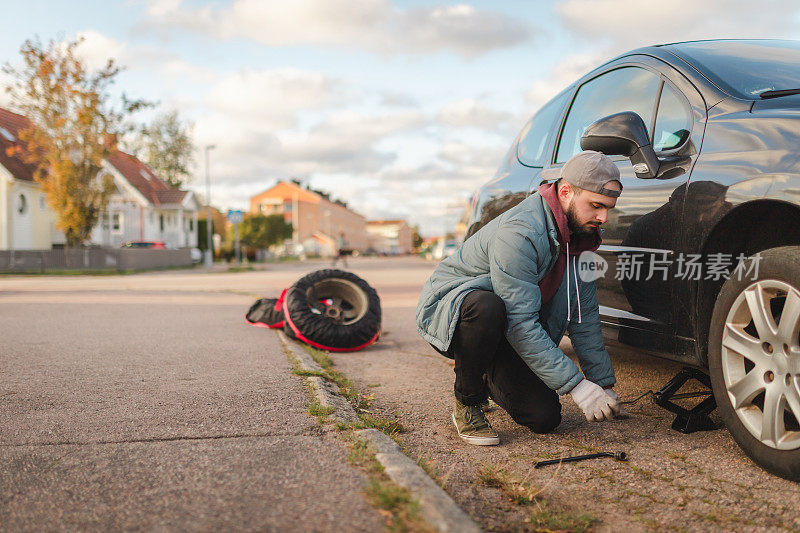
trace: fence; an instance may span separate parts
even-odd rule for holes
[[[55,270],[115,270],[119,271],[170,267],[191,266],[192,262],[189,249],[172,250],[158,249],[113,249],[92,247],[75,249],[58,249],[38,251],[0,251],[0,272],[45,272]]]

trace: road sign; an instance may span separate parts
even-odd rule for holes
[[[244,214],[242,210],[229,210],[227,214],[227,220],[234,224],[238,224],[242,222]]]

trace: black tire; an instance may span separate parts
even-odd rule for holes
[[[261,325],[272,328],[282,327],[278,325],[284,322],[283,310],[280,307],[276,309],[277,298],[264,298],[256,301],[250,308],[246,314],[246,321],[252,325]]]
[[[724,284],[717,298],[711,321],[709,333],[709,368],[712,385],[720,416],[736,442],[753,461],[766,470],[785,479],[800,481],[800,442],[795,449],[794,439],[789,443],[794,449],[779,449],[775,443],[780,439],[761,441],[755,429],[749,429],[745,422],[759,416],[757,409],[761,409],[762,436],[767,417],[763,414],[768,387],[786,387],[790,395],[800,380],[800,375],[785,374],[785,383],[780,383],[780,374],[761,370],[770,366],[757,366],[756,361],[778,361],[774,358],[786,356],[786,360],[796,361],[800,354],[796,352],[800,338],[796,339],[788,350],[774,340],[779,337],[762,336],[745,310],[733,315],[743,306],[740,297],[748,287],[752,291],[755,283],[761,282],[770,313],[777,326],[787,298],[780,296],[782,291],[773,288],[787,285],[795,289],[800,289],[800,247],[788,246],[761,251],[757,277],[748,274],[740,280],[733,274]],[[762,380],[753,380],[754,385],[747,394],[739,392],[740,398],[748,398],[737,412],[733,404],[734,393],[729,394],[724,371],[725,361],[729,361],[730,375],[740,367],[749,378],[751,371],[754,377],[764,376]],[[741,345],[750,350],[754,358],[742,357],[739,365],[739,354],[745,353],[745,349],[738,350],[723,346],[723,332],[741,328],[749,320],[743,331],[761,343],[766,358],[753,349],[759,344]],[[779,403],[778,408],[784,409],[778,419],[782,421],[784,435],[794,437],[795,428],[800,432],[799,415]],[[731,384],[731,389],[745,378],[736,375],[736,381]],[[771,397],[786,398],[781,392],[771,392]],[[729,319],[732,325],[725,327]],[[763,382],[764,391],[759,392]],[[745,298],[744,305],[750,306]]]
[[[283,330],[293,338],[298,338],[313,346],[334,351],[348,351],[360,348],[376,340],[381,328],[381,311],[380,300],[376,291],[362,279],[349,272],[333,269],[326,269],[313,272],[298,280],[287,292],[284,304],[286,323]]]

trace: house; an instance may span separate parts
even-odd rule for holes
[[[118,247],[129,241],[163,241],[169,248],[197,247],[197,213],[199,206],[193,192],[173,188],[160,179],[143,163],[133,156],[120,151],[107,158],[103,163],[101,174],[109,174],[113,177],[114,188],[106,210],[92,231],[88,243],[110,247]],[[26,117],[0,108],[0,250],[45,250],[65,243],[64,233],[56,228],[57,216],[47,203],[46,196],[34,178],[35,166],[25,163],[21,155],[10,152],[20,147],[18,132],[32,125]]]
[[[327,256],[332,255],[337,249],[337,241],[342,235],[346,243],[346,247],[363,252],[368,248],[365,217],[349,209],[344,203],[331,201],[326,194],[304,188],[296,183],[280,181],[274,186],[250,199],[250,213],[263,215],[282,214],[285,220],[293,225],[295,242],[302,244],[306,253]]]
[[[0,108],[0,250],[44,250],[52,248],[52,244],[64,244],[64,234],[55,228],[56,217],[48,205],[44,193],[34,178],[35,166],[24,162],[22,155],[13,151],[20,148],[19,131],[30,127],[30,123],[26,117]]]
[[[173,188],[154,174],[148,166],[132,155],[119,151],[104,161],[104,171],[113,177],[114,189],[105,212],[90,236],[90,242],[101,246],[118,247],[129,241],[162,241],[169,248],[197,247],[197,219],[200,206],[193,192]]]
[[[382,254],[394,255],[411,253],[413,247],[412,242],[412,230],[405,220],[373,220],[367,222],[367,230],[369,246],[369,250]]]

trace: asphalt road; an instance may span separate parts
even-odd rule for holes
[[[365,504],[360,491],[364,479],[344,462],[341,444],[303,411],[306,401],[301,381],[292,375],[273,333],[242,324],[243,313],[256,296],[274,296],[305,272],[325,266],[322,262],[271,264],[258,271],[237,273],[172,272],[106,277],[20,277],[0,279],[0,528],[133,529],[206,529],[381,530],[379,516]],[[458,439],[449,419],[452,399],[452,363],[439,355],[415,333],[414,310],[420,289],[435,265],[415,258],[359,259],[350,261],[351,269],[377,288],[382,300],[384,333],[378,343],[358,353],[333,354],[334,364],[368,394],[374,395],[374,414],[399,418],[406,430],[396,437],[412,457],[426,459],[444,489],[486,528],[500,531],[531,528],[530,514],[543,508],[556,515],[589,514],[598,531],[675,530],[723,531],[732,530],[784,531],[800,529],[800,487],[764,472],[745,457],[724,429],[683,436],[669,428],[673,417],[645,399],[630,408],[632,419],[590,425],[569,398],[563,400],[563,422],[552,435],[536,435],[514,423],[499,407],[488,413],[502,440],[499,447],[473,447]],[[623,400],[660,388],[680,367],[615,344],[609,346]],[[489,465],[536,490],[536,504],[521,507],[481,481],[479,473]],[[632,457],[629,463],[600,460],[533,470],[534,461],[589,451],[624,450]]]
[[[346,463],[346,451],[336,436],[322,431],[317,421],[306,413],[307,396],[301,378],[293,375],[276,335],[244,324],[243,315],[253,298],[225,291],[225,278],[247,274],[170,273],[116,277],[0,277],[0,530],[215,530],[222,529],[284,531],[381,530],[381,516],[363,499],[364,476]]]

